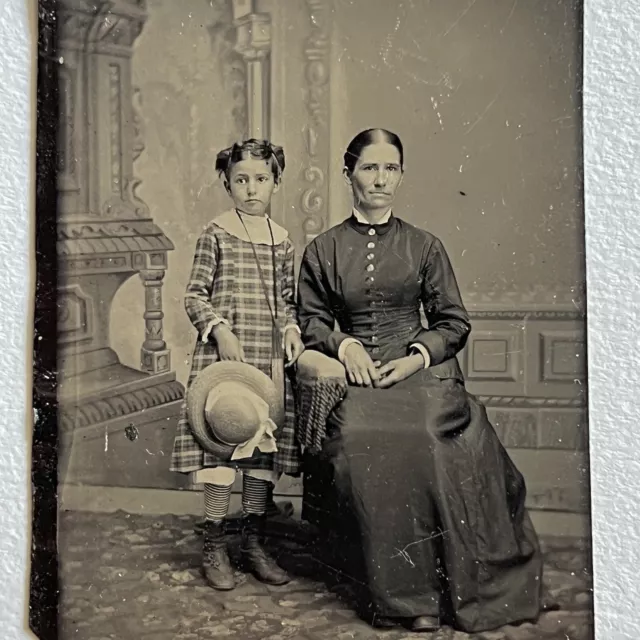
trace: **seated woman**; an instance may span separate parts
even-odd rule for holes
[[[298,381],[299,438],[307,450],[303,516],[319,528],[335,553],[334,566],[358,584],[360,609],[375,626],[403,625],[414,631],[430,631],[446,623],[471,634],[537,618],[541,606],[542,560],[537,537],[525,508],[525,482],[500,442],[481,403],[467,391],[456,356],[466,343],[471,327],[442,241],[392,215],[391,207],[403,177],[403,147],[396,134],[375,128],[356,135],[344,155],[344,176],[354,195],[353,215],[311,242],[304,253],[299,280],[299,323],[307,350],[299,366],[313,359],[334,359],[324,390],[321,366],[313,382],[303,371]],[[421,305],[429,327],[421,323]]]

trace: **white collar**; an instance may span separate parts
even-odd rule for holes
[[[241,219],[235,209],[230,209],[217,216],[213,221],[216,225],[224,230],[228,233],[244,241],[271,246],[271,234],[269,233],[268,216],[254,216],[239,214],[243,217]],[[288,236],[288,231],[270,219],[271,228],[273,235],[275,245],[280,245]]]
[[[363,224],[372,225],[354,206],[352,212],[357,221]],[[382,219],[375,223],[375,225],[379,225],[386,224],[390,219],[393,211],[389,210]]]

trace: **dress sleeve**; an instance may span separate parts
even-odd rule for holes
[[[351,338],[346,334],[335,330],[336,318],[332,310],[328,292],[323,283],[324,268],[320,259],[317,244],[314,240],[306,249],[302,260],[298,284],[298,319],[304,343],[308,349],[316,350],[334,358],[338,358],[341,343],[345,340]]]
[[[463,304],[453,269],[447,254],[440,240],[436,239],[429,248],[422,273],[422,301],[429,328],[422,331],[413,342],[421,345],[429,352],[429,365],[434,366],[457,355],[464,347],[471,329],[469,317]]]
[[[227,321],[217,313],[211,301],[211,297],[218,259],[218,245],[215,237],[208,229],[198,238],[190,278],[186,290],[184,301],[186,311],[192,323],[196,328],[201,337],[202,341],[206,341],[211,330],[216,324]]]

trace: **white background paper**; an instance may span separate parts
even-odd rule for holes
[[[30,487],[29,483],[31,389],[30,376],[31,361],[26,359],[32,343],[32,241],[35,192],[33,178],[35,159],[35,60],[37,39],[35,2],[20,0],[0,0],[0,375],[0,635],[7,639],[33,637],[25,630],[27,623],[28,582],[30,539]]]
[[[640,368],[638,361],[640,338],[640,4],[637,0],[586,0],[585,5],[585,70],[584,75],[585,153],[585,185],[586,197],[590,434],[592,517],[594,549],[596,636],[598,640],[639,639],[640,635],[640,506]]]
[[[640,86],[640,2],[636,0],[585,0],[585,173],[589,304],[588,308],[590,425],[595,581],[596,637],[600,640],[639,640],[640,628],[640,369],[637,361],[640,350]],[[26,627],[30,514],[29,459],[30,385],[31,309],[34,182],[36,10],[34,1],[2,0],[0,18],[0,343],[0,575],[0,627],[4,639],[29,637]]]

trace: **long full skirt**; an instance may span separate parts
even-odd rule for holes
[[[437,616],[461,631],[476,632],[497,628],[505,624],[535,620],[539,614],[542,586],[542,559],[537,537],[525,506],[525,484],[489,422],[484,406],[466,390],[462,380],[434,378],[423,371],[387,390],[352,387],[330,416],[322,453],[308,458],[304,482],[303,518],[317,525],[334,551],[334,565],[357,585],[361,606],[367,614],[395,617]]]

